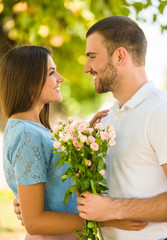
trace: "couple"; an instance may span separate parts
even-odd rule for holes
[[[43,47],[33,46],[26,46],[18,47],[10,51],[1,63],[0,84],[1,103],[3,111],[9,119],[4,134],[4,168],[7,182],[19,200],[24,224],[27,230],[31,235],[27,234],[26,239],[70,240],[75,238],[73,230],[81,230],[85,219],[100,221],[104,238],[106,240],[159,240],[167,237],[167,139],[167,94],[155,88],[152,83],[148,81],[145,71],[145,59],[147,43],[144,33],[134,21],[127,17],[119,16],[113,16],[101,20],[92,26],[87,33],[87,45],[86,49],[87,61],[84,69],[84,73],[90,73],[93,77],[97,94],[111,91],[117,100],[111,109],[98,114],[91,120],[90,125],[103,116],[102,123],[107,126],[108,122],[115,127],[116,135],[116,145],[110,149],[106,160],[107,166],[106,176],[109,189],[108,196],[95,195],[87,192],[83,193],[83,197],[73,195],[65,208],[63,203],[64,193],[71,183],[69,179],[62,183],[61,178],[62,173],[66,170],[66,165],[53,170],[58,157],[52,154],[51,129],[49,123],[49,102],[61,102],[60,84],[65,80],[57,72],[49,50]],[[76,200],[79,204],[77,207]]]

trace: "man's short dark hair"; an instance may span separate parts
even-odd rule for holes
[[[86,35],[86,37],[87,37],[96,32],[97,32],[103,36],[104,40],[104,44],[105,44],[109,54],[113,53],[117,48],[122,47],[126,48],[126,49],[131,55],[134,62],[137,66],[140,66],[145,65],[145,58],[147,46],[147,41],[144,33],[141,28],[137,25],[137,23],[128,17],[122,16],[112,16],[103,19],[94,24],[88,31]]]

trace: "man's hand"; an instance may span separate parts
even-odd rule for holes
[[[82,193],[82,196],[78,196],[77,198],[77,202],[81,204],[77,206],[77,208],[80,212],[79,214],[82,218],[95,221],[104,221],[111,220],[108,215],[109,215],[108,213],[109,211],[112,199],[108,197],[101,195],[98,194],[98,195],[93,194],[86,191],[87,192]],[[112,219],[116,219],[118,218],[114,218]]]
[[[13,201],[14,211],[17,216],[18,219],[22,221],[21,222],[22,226],[24,226],[24,224],[22,220],[21,209],[20,210],[20,205],[17,199],[15,198]]]
[[[143,221],[129,220],[123,219],[125,220],[120,220],[119,217],[119,211],[112,208],[112,204],[115,200],[111,198],[106,196],[101,195],[97,195],[87,192],[85,192],[81,194],[83,195],[77,197],[77,202],[81,204],[77,206],[77,208],[80,212],[79,214],[82,218],[94,221],[99,221],[102,227],[106,226],[110,227],[109,226],[125,230],[137,231],[142,229],[147,226],[148,223]],[[114,206],[118,207],[116,203]]]

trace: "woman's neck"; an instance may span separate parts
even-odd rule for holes
[[[18,119],[30,121],[35,122],[42,125],[42,124],[40,120],[40,115],[39,117],[40,112],[39,110],[35,108],[35,109],[25,112],[17,113],[12,115],[9,119]]]

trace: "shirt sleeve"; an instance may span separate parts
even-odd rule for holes
[[[40,136],[41,135],[30,132],[23,131],[17,143],[17,147],[15,147],[15,150],[13,154],[13,167],[16,179],[16,184],[19,185],[29,185],[47,181],[47,166],[45,162],[42,144],[41,141]]]
[[[167,103],[165,103],[155,108],[150,115],[148,122],[148,138],[149,142],[156,154],[160,165],[167,163]]]

